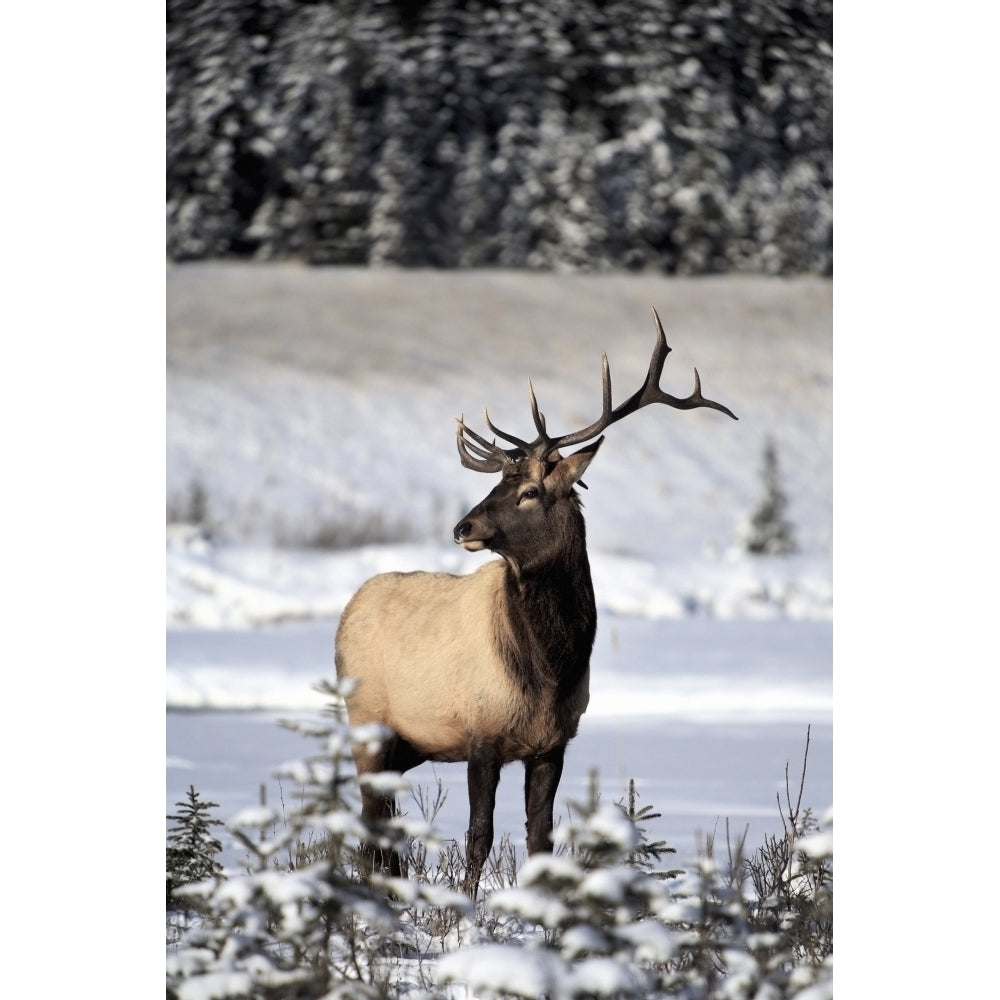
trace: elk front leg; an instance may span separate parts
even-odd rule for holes
[[[475,900],[482,871],[492,847],[494,835],[494,814],[497,785],[499,781],[501,764],[496,748],[486,744],[477,744],[470,749],[468,764],[468,784],[470,807],[470,820],[466,840],[466,869],[464,891]]]
[[[529,855],[542,852],[550,852],[552,847],[553,812],[555,796],[563,768],[565,747],[561,746],[549,752],[525,760],[525,790],[527,846]]]

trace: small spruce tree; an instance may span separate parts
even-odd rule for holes
[[[770,436],[765,443],[761,474],[764,490],[764,494],[750,519],[745,540],[746,552],[758,555],[789,555],[798,550],[793,526],[786,516],[788,501],[782,488],[776,446]]]
[[[676,849],[668,846],[667,842],[663,840],[651,842],[646,839],[645,828],[641,824],[654,819],[661,818],[662,814],[654,811],[652,806],[647,804],[640,809],[636,809],[638,796],[634,778],[629,778],[627,809],[623,799],[615,802],[638,831],[640,838],[635,848],[629,854],[626,863],[658,879],[673,878],[683,873],[679,868],[666,871],[654,871],[654,863],[659,863],[663,855],[676,853]]]
[[[179,812],[168,816],[175,824],[168,832],[168,844],[166,850],[166,900],[168,909],[177,908],[178,904],[173,895],[173,890],[184,885],[223,875],[223,869],[217,858],[222,849],[221,842],[210,834],[212,826],[223,826],[222,821],[209,817],[209,809],[218,808],[218,803],[201,801],[193,785],[188,788],[187,800],[176,803]]]

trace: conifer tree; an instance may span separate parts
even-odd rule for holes
[[[645,267],[681,274],[725,272],[794,273],[832,271],[832,0],[749,0],[721,4],[705,0],[549,0],[545,3],[381,2],[296,3],[292,0],[169,0],[167,7],[166,169],[167,253],[172,260],[302,257],[316,264],[604,269]]]
[[[179,813],[167,816],[175,824],[168,832],[168,844],[166,852],[167,890],[167,904],[169,908],[176,905],[172,890],[184,885],[223,875],[223,869],[217,858],[222,849],[221,842],[211,835],[212,826],[223,826],[222,821],[209,817],[209,810],[219,807],[217,803],[202,801],[196,789],[190,785],[186,800],[176,803]]]
[[[786,516],[788,501],[781,485],[776,447],[772,438],[768,438],[765,444],[761,474],[764,490],[764,495],[751,517],[746,535],[745,546],[748,553],[760,555],[787,555],[798,551],[793,526]]]
[[[643,823],[662,817],[661,813],[655,811],[650,804],[637,808],[638,793],[636,789],[634,778],[629,778],[627,808],[623,799],[616,803],[639,833],[639,841],[627,858],[626,863],[658,879],[672,878],[682,873],[680,869],[672,869],[668,871],[655,871],[653,866],[661,861],[664,854],[676,854],[676,849],[668,846],[667,842],[663,840],[651,842],[646,839]]]

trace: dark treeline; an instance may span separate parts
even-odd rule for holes
[[[652,268],[671,273],[832,271],[832,0],[516,0],[512,2],[365,0],[167,0],[167,253],[175,261],[221,257],[300,258],[315,263],[453,267]]]

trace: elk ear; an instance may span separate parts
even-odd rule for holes
[[[560,460],[545,479],[544,484],[547,490],[558,493],[567,494],[582,477],[604,440],[602,435],[595,442]]]

